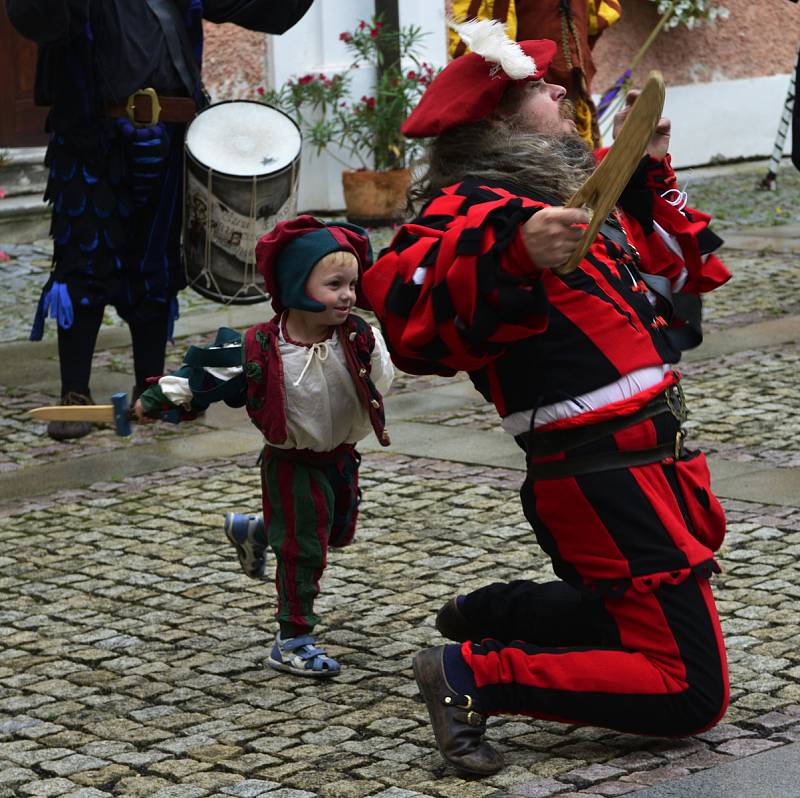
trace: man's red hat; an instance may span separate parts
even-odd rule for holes
[[[513,55],[516,67],[525,58],[529,59],[529,67],[520,72],[510,67],[511,75],[506,71],[504,59],[480,54],[472,43],[473,51],[450,62],[433,80],[415,108],[402,125],[401,131],[407,138],[423,138],[436,136],[451,128],[483,119],[496,109],[509,82],[542,80],[556,54],[556,44],[550,40],[527,40],[518,43],[520,51]],[[505,49],[516,44],[508,39]]]

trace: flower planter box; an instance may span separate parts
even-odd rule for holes
[[[411,179],[409,169],[378,171],[363,170],[342,172],[342,181],[348,221],[364,226],[374,226],[395,223],[403,220],[406,216],[406,195]]]

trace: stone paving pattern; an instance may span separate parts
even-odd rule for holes
[[[800,738],[800,634],[795,626],[800,564],[800,510],[727,501],[731,529],[720,557],[726,569],[715,585],[729,645],[733,701],[724,723],[702,736],[677,742],[512,718],[492,721],[488,736],[504,750],[510,764],[499,776],[464,782],[438,757],[409,668],[414,651],[440,641],[432,625],[434,611],[451,595],[499,579],[519,578],[522,558],[526,577],[548,578],[549,566],[537,551],[517,501],[519,473],[375,453],[364,458],[364,505],[357,543],[332,555],[318,606],[325,624],[318,629],[346,670],[338,679],[320,685],[274,673],[261,664],[273,636],[272,587],[244,579],[221,531],[221,514],[231,506],[254,507],[259,492],[258,474],[251,457],[94,486],[5,509],[2,534],[0,694],[0,786],[26,795],[99,794],[126,796],[284,795],[285,788],[332,798],[381,794],[388,787],[433,796],[486,796],[509,788],[521,796],[564,793],[616,795]]]
[[[23,796],[186,798],[268,796],[272,798],[469,798],[618,796],[800,740],[800,507],[728,499],[723,502],[730,524],[714,586],[727,640],[732,686],[732,706],[720,726],[688,740],[653,739],[516,717],[490,720],[488,736],[505,754],[509,766],[491,779],[464,779],[442,762],[409,668],[413,652],[441,641],[432,625],[435,612],[448,597],[499,579],[552,576],[518,505],[520,472],[397,454],[390,449],[365,455],[362,470],[364,494],[359,532],[353,546],[332,553],[322,586],[320,636],[345,668],[339,678],[321,684],[278,674],[262,664],[275,635],[273,587],[243,577],[220,524],[225,510],[256,510],[260,491],[255,455],[239,456],[0,503],[0,798]],[[684,365],[693,439],[725,458],[798,466],[798,346],[774,344]],[[799,256],[728,251],[735,280],[706,303],[708,322],[720,330],[796,312],[793,287],[800,281]],[[14,384],[10,372],[0,393],[0,472],[46,463],[109,450],[122,443],[108,429],[75,444],[59,447],[41,436],[42,426],[24,420],[24,409],[53,399],[48,389]],[[13,252],[14,297],[3,299],[0,341],[24,340],[36,296],[19,263],[43,259],[42,248],[21,247]],[[467,400],[456,412],[420,415],[420,420],[464,429],[497,429],[496,419],[480,403]],[[140,429],[125,446],[142,448],[162,437],[201,435],[207,428],[201,422],[176,429],[162,425]],[[450,382],[443,378],[402,375],[394,392],[410,394]],[[99,363],[125,380],[128,354],[123,347],[99,353]],[[196,336],[175,341],[180,354]]]

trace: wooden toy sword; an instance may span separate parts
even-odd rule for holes
[[[553,270],[560,275],[566,275],[573,271],[585,256],[607,216],[611,212],[645,152],[652,138],[662,113],[665,96],[665,87],[661,72],[652,71],[641,94],[637,97],[621,129],[609,151],[588,180],[568,201],[564,207],[587,207],[590,211],[590,221],[572,257],[563,265]]]
[[[40,407],[28,411],[29,415],[37,419],[46,420],[98,422],[113,424],[118,436],[129,436],[131,432],[131,414],[128,396],[126,392],[119,392],[112,395],[110,405],[69,405]]]

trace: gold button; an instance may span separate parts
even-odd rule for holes
[[[380,403],[378,400],[374,399],[370,401],[372,402],[371,403],[372,407],[377,409],[378,408],[380,407]]]
[[[358,374],[360,375],[358,376],[363,378],[367,373],[365,368],[360,368]]]
[[[355,340],[357,336],[357,333],[355,332],[351,332],[348,337],[351,342]]]

